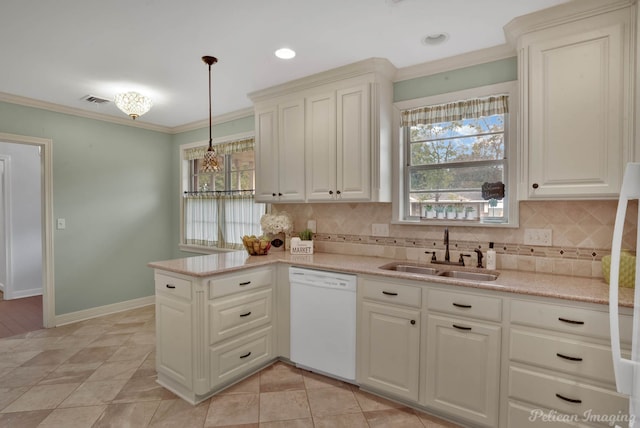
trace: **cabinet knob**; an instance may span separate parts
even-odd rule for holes
[[[411,325],[415,325],[416,323],[416,321],[414,320],[412,320],[410,321]]]
[[[533,189],[537,189],[539,186],[539,184],[537,183],[533,183],[532,186]]]
[[[341,193],[341,192],[339,189],[337,192],[337,195],[340,195]]]
[[[272,193],[272,196],[275,197],[276,195],[276,193]]]
[[[333,195],[333,191],[331,189],[329,192],[330,195]]]
[[[282,196],[282,193],[278,193],[278,196]]]

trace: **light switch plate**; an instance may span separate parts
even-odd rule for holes
[[[548,246],[552,246],[552,229],[525,229],[524,238],[524,244],[527,245]]]
[[[57,228],[58,230],[62,230],[66,228],[66,222],[65,218],[58,218],[57,221]]]
[[[312,233],[316,233],[316,220],[308,220],[307,223],[307,228],[311,230]]]
[[[376,236],[387,237],[389,236],[389,224],[372,224],[372,236]]]

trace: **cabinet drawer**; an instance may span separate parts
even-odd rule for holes
[[[245,271],[214,278],[209,281],[209,294],[210,298],[215,298],[235,293],[270,285],[272,282],[272,269],[260,269],[258,270]]]
[[[156,292],[161,292],[165,294],[182,298],[191,301],[191,282],[187,280],[157,273],[155,275],[155,286]]]
[[[507,427],[547,428],[587,427],[588,426],[577,422],[581,419],[578,415],[570,416],[559,414],[555,411],[546,409],[533,408],[509,401]]]
[[[373,300],[420,308],[421,304],[422,289],[418,287],[366,279],[360,282],[360,286],[359,290],[365,299]]]
[[[428,296],[427,305],[429,310],[493,321],[500,321],[502,318],[502,302],[501,298],[483,296],[472,294],[453,292],[441,290],[430,290]]]
[[[268,362],[272,355],[272,327],[268,327],[215,347],[210,348],[211,389],[215,387],[239,378],[249,373],[254,369]]]
[[[538,373],[515,367],[510,367],[509,378],[509,397],[544,407],[557,410],[566,414],[575,414],[581,417],[585,415],[624,415],[628,413],[629,403],[628,398],[610,390],[566,379],[561,377]]]
[[[533,332],[512,329],[510,336],[510,359],[528,364],[559,371],[581,377],[586,377],[615,384],[615,380],[613,368],[612,355],[610,347]]]
[[[511,319],[513,323],[587,336],[610,341],[609,316],[608,312],[593,310],[582,308],[543,303],[514,300],[511,303]],[[630,343],[632,335],[632,317],[625,315],[620,315],[620,335],[623,342]]]
[[[271,287],[269,288],[213,300],[209,304],[209,319],[210,345],[264,324],[270,323],[272,319],[272,307],[273,291]]]

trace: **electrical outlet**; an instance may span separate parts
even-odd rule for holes
[[[389,236],[389,224],[372,224],[372,236],[376,236],[387,237]]]
[[[62,230],[66,228],[66,220],[63,218],[58,218],[57,221],[57,228],[58,230]]]
[[[524,244],[527,245],[548,246],[552,245],[552,229],[525,229],[524,238]]]

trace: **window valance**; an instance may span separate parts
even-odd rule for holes
[[[222,155],[235,153],[254,150],[255,142],[254,137],[239,140],[217,144],[212,147],[218,155]],[[207,145],[199,147],[192,148],[184,151],[184,159],[187,160],[204,159],[204,153],[209,149]]]
[[[454,102],[445,104],[426,106],[402,111],[401,116],[402,126],[414,126],[468,119],[508,113],[508,95],[498,95],[485,98],[480,98]]]

